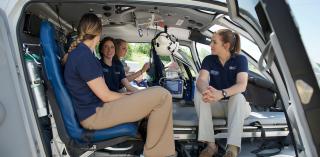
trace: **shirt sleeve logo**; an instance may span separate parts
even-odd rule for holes
[[[219,71],[214,70],[210,70],[210,74],[215,76],[219,75]]]

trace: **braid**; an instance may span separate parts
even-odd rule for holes
[[[79,43],[82,42],[83,38],[83,35],[81,34],[75,39],[77,40],[73,41],[68,50],[68,53],[72,51],[72,50],[76,48]]]
[[[76,39],[76,40],[72,42],[69,48],[67,53],[65,54],[61,60],[62,65],[64,65],[66,62],[68,57],[68,53],[69,53],[74,49],[76,48],[79,43],[83,40],[83,35],[79,35]]]

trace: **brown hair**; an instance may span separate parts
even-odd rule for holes
[[[114,58],[119,59],[121,58],[118,56],[119,50],[120,52],[120,47],[122,43],[126,43],[128,42],[122,39],[116,39],[114,40],[115,48],[115,54]]]
[[[78,33],[78,35],[75,41],[72,42],[68,50],[68,52],[70,52],[75,48],[76,48],[79,43],[86,40],[91,40],[101,33],[102,31],[102,25],[101,21],[95,14],[91,13],[87,13],[83,15],[79,23],[79,25],[77,29]]]
[[[221,35],[222,42],[225,43],[230,43],[230,47],[229,50],[231,53],[232,54],[236,53],[240,53],[241,48],[240,47],[240,38],[239,34],[228,29],[221,29],[216,32],[220,37]]]
[[[114,44],[114,39],[111,37],[107,37],[103,38],[100,42],[99,47],[99,53],[102,60],[103,58],[104,57],[102,52],[104,44],[108,41],[112,41]]]

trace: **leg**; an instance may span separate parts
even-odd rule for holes
[[[144,149],[144,155],[147,156],[158,157],[167,156],[175,154],[175,149],[173,137],[172,107],[172,99],[171,95],[168,91],[163,88],[159,87],[155,87],[146,89],[112,102],[106,103],[101,108],[97,108],[97,113],[82,122],[82,125],[90,129],[101,129],[111,127],[120,124],[130,122],[134,122],[139,120],[147,116],[149,116],[147,131],[147,138],[146,143]]]
[[[218,152],[218,148],[215,144],[214,132],[214,128],[213,124],[212,117],[225,117],[224,108],[224,104],[218,102],[214,104],[212,104],[206,103],[202,101],[202,95],[197,91],[196,90],[194,99],[195,103],[195,107],[199,118],[199,120],[198,141],[203,141],[208,143],[207,147],[201,152],[199,157],[211,157]]]
[[[243,131],[243,129],[244,119],[248,117],[250,115],[251,109],[248,103],[242,94],[237,94],[230,97],[227,104],[228,122],[228,137],[227,144],[236,146],[240,148],[241,146],[241,135]]]
[[[195,89],[195,95],[194,100],[195,106],[199,120],[198,139],[200,141],[205,141],[213,143],[215,142],[214,136],[214,132],[213,125],[212,116],[211,105],[202,101],[202,96],[197,89],[196,91]]]

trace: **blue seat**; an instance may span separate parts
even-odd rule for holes
[[[129,137],[135,137],[137,132],[137,127],[135,123],[130,123],[118,125],[114,127],[100,130],[87,130],[81,127],[79,122],[76,117],[71,98],[65,86],[61,66],[59,60],[59,51],[55,37],[55,30],[52,24],[47,21],[43,21],[41,24],[40,33],[40,38],[41,44],[43,51],[44,56],[43,57],[44,69],[46,76],[48,82],[51,89],[51,95],[47,93],[52,108],[54,117],[57,124],[57,128],[59,135],[61,139],[67,146],[72,147],[84,147],[88,148],[94,145],[98,144],[102,148],[125,141]]]

